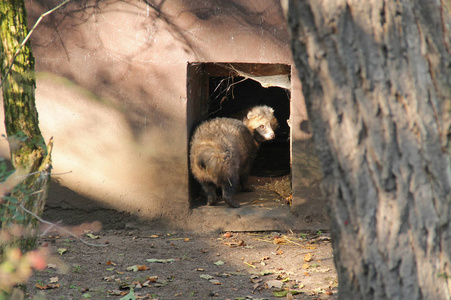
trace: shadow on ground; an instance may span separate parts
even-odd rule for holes
[[[287,299],[287,293],[293,293],[293,299],[337,299],[336,291],[337,279],[333,263],[331,244],[327,235],[320,232],[307,234],[257,233],[231,233],[231,237],[223,234],[191,234],[180,232],[166,232],[151,230],[142,226],[125,230],[107,230],[95,234],[96,240],[85,236],[83,238],[107,247],[94,247],[85,245],[78,239],[51,234],[39,240],[40,244],[49,248],[53,258],[66,266],[67,271],[61,275],[53,265],[33,275],[27,287],[30,295],[44,293],[48,299],[77,299],[90,298],[94,299],[113,298],[119,299],[134,290],[136,299],[275,299],[280,298]],[[40,290],[36,285],[49,288]]]

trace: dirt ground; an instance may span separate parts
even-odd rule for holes
[[[129,300],[138,299],[228,299],[232,300],[249,299],[337,299],[337,277],[333,261],[332,247],[328,233],[318,231],[308,232],[237,232],[193,233],[163,230],[164,224],[151,225],[140,222],[129,215],[107,210],[99,210],[88,216],[88,212],[54,206],[45,209],[43,218],[55,223],[62,218],[72,232],[78,229],[83,240],[101,246],[90,246],[71,236],[64,236],[56,232],[49,232],[38,241],[40,245],[48,248],[51,256],[48,267],[32,276],[27,287],[29,298],[43,293],[46,299],[101,299],[108,298]],[[258,177],[252,183],[258,204],[253,205],[275,207],[288,204],[274,201],[291,193],[290,179],[286,176],[278,180],[268,180]],[[94,232],[80,230],[80,222],[102,221],[105,230]],[[204,215],[212,208],[215,214],[222,208],[218,207],[202,207]],[[278,197],[261,197],[264,191],[271,192]],[[253,199],[251,193],[247,193],[246,198]]]
[[[40,239],[39,244],[49,248],[52,257],[51,262],[46,269],[35,273],[30,280],[27,287],[29,297],[42,293],[46,295],[46,299],[102,299],[106,298],[121,299],[282,299],[337,299],[337,278],[334,266],[330,240],[327,234],[322,232],[302,233],[267,232],[263,233],[238,233],[192,234],[181,232],[164,232],[139,226],[122,230],[107,230],[82,235],[83,240],[104,246],[100,247],[89,246],[75,238],[51,233]]]

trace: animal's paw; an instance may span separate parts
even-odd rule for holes
[[[241,205],[237,203],[230,198],[225,198],[224,200],[230,207],[235,208],[239,208]]]

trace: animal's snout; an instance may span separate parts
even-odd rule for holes
[[[272,132],[269,136],[269,139],[274,139],[275,138],[275,134],[273,133]]]

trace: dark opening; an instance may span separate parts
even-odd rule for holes
[[[225,65],[211,64],[190,64],[188,72],[188,85],[189,91],[188,108],[189,138],[197,125],[206,120],[218,117],[235,117],[244,110],[256,105],[267,105],[273,108],[279,124],[275,139],[262,144],[251,169],[249,182],[253,186],[262,185],[272,179],[290,175],[291,171],[290,146],[290,128],[287,122],[290,118],[290,90],[279,87],[264,87],[257,81],[239,75],[229,68],[230,64]],[[290,74],[290,67],[285,65],[240,64],[236,67],[252,72],[252,75],[260,76],[286,74]],[[206,203],[198,184],[190,173],[190,205],[195,207]]]

